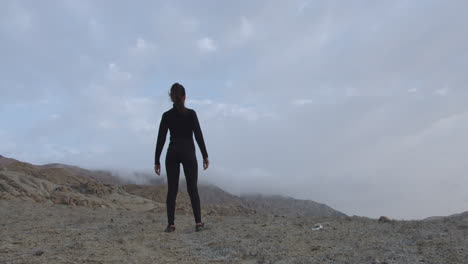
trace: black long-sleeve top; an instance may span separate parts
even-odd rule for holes
[[[160,156],[165,143],[168,129],[170,132],[170,143],[190,139],[193,145],[193,133],[201,151],[203,158],[208,158],[208,155],[205,144],[196,112],[192,109],[186,108],[186,111],[180,111],[173,104],[173,108],[163,113],[160,124],[157,140],[155,155],[155,165],[160,165]]]

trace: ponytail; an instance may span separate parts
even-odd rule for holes
[[[174,104],[174,105],[180,112],[184,112],[187,110],[184,104],[184,100],[183,98],[185,95],[185,89],[182,85],[178,83],[174,83],[171,88],[169,95],[171,99],[171,100]]]

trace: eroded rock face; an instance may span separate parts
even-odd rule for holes
[[[86,194],[95,195],[101,197],[109,195],[119,188],[116,188],[118,187],[108,184],[104,184],[95,182],[87,181],[89,182],[80,183],[78,187],[77,188],[80,192]]]
[[[22,173],[8,171],[0,171],[0,190],[2,191],[2,195],[0,197],[12,199],[15,198],[25,200],[32,200],[38,202],[43,202],[48,200],[51,191],[56,187],[55,184],[35,178],[35,177]]]
[[[83,197],[75,194],[71,191],[71,188],[69,188],[62,186],[58,186],[51,194],[51,201],[56,204],[62,204],[74,206],[76,205],[79,206],[88,206],[95,207],[100,206],[98,205],[100,204],[91,202]]]
[[[71,206],[98,207],[132,210],[148,210],[154,208],[158,209],[164,207],[164,204],[159,203],[148,200],[142,197],[126,193],[117,186],[95,182],[91,180],[87,181],[78,179],[67,180],[65,174],[64,178],[56,181],[62,183],[66,182],[68,184],[57,184],[45,179],[57,179],[57,174],[52,177],[36,172],[32,175],[22,172],[7,170],[2,170],[0,173],[0,199],[5,200],[28,200],[41,203],[45,203],[62,204]]]

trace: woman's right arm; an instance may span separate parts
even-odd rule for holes
[[[208,159],[208,155],[205,144],[203,136],[198,119],[197,115],[195,111],[193,111],[194,120],[193,121],[193,129],[195,137],[195,138],[198,144],[204,160],[206,160]]]

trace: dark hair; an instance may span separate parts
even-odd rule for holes
[[[186,107],[185,107],[183,98],[185,95],[185,89],[182,85],[178,83],[174,83],[171,88],[170,91],[169,95],[176,108],[180,111],[184,112],[186,111]]]

